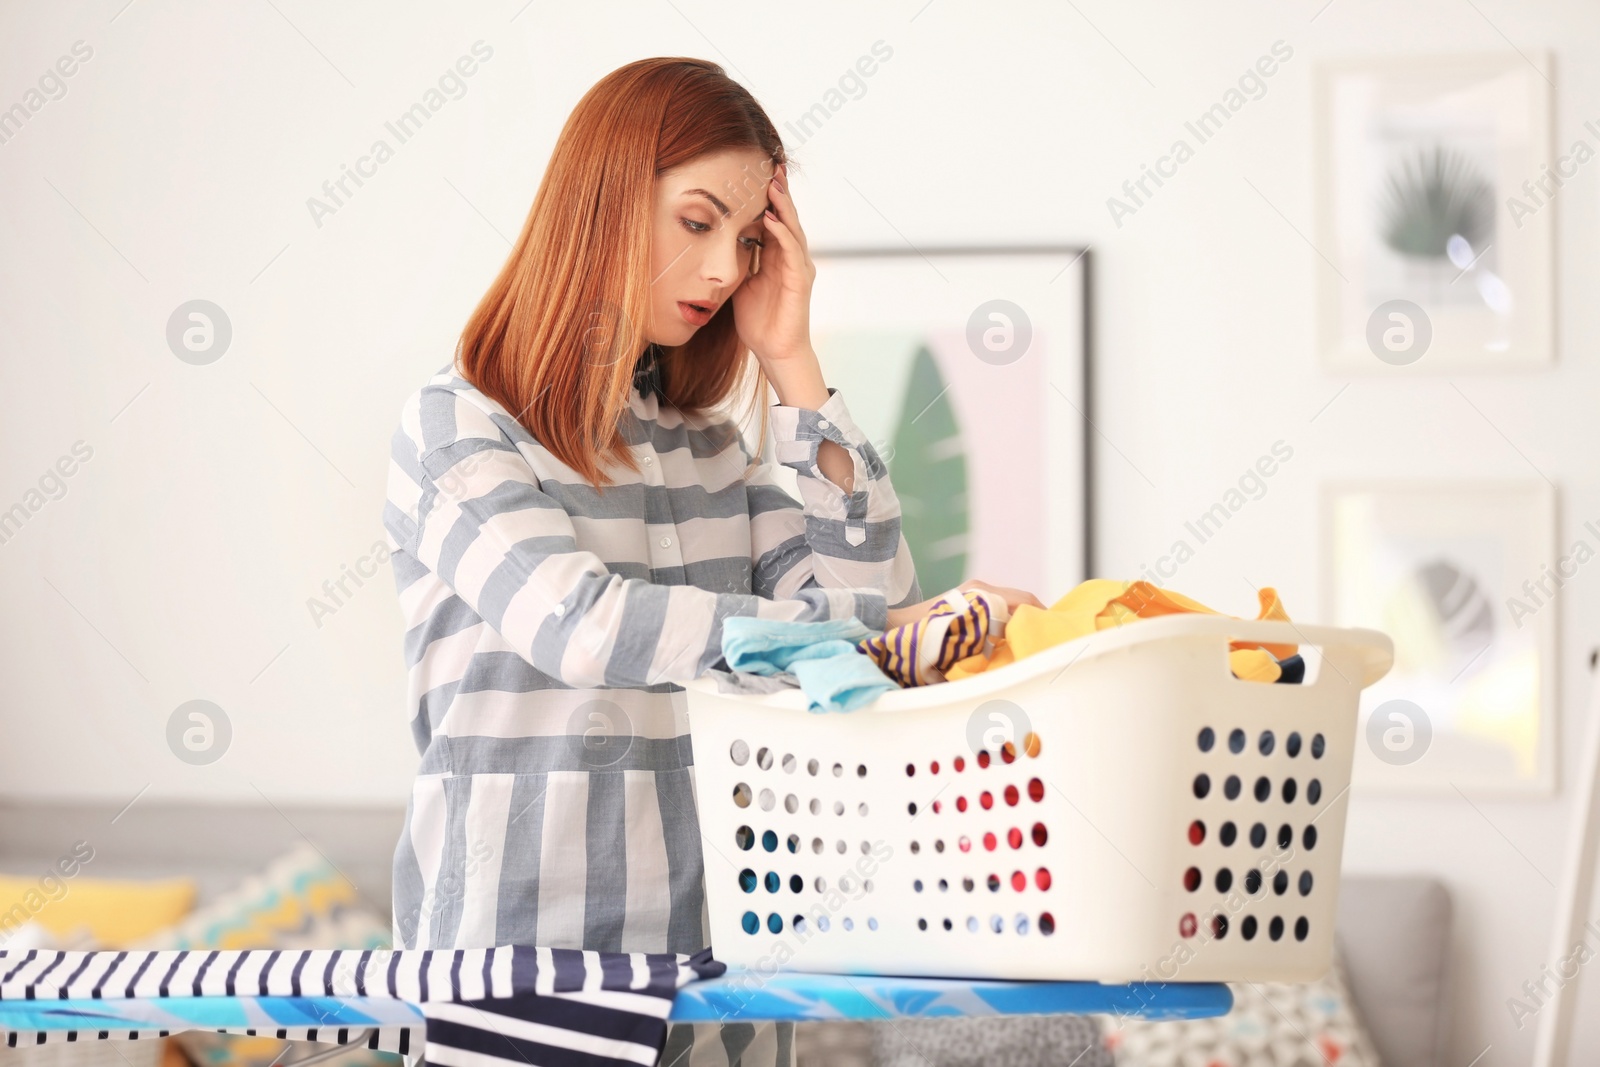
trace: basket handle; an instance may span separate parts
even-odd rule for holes
[[[1329,648],[1352,649],[1361,674],[1359,685],[1364,689],[1385,676],[1392,667],[1394,658],[1392,639],[1386,634],[1373,629],[1336,627],[1272,620],[1247,620],[1221,616],[1187,615],[1179,617],[1190,621],[1194,630],[1215,632],[1231,641],[1239,640],[1264,644],[1312,645],[1322,650],[1325,659]],[[1153,619],[1130,625],[1136,626],[1161,621]]]

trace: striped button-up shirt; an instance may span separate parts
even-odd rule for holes
[[[779,404],[769,408],[775,462],[798,472],[799,502],[776,483],[774,463],[758,462],[732,421],[695,419],[635,388],[618,426],[640,470],[613,467],[614,483],[598,490],[542,446],[509,412],[446,366],[405,403],[393,442],[385,523],[404,622],[408,712],[421,759],[394,859],[394,938],[398,948],[479,948],[513,944],[600,950],[693,953],[709,944],[703,866],[682,683],[720,663],[722,619],[738,615],[794,620],[858,617],[869,627],[884,628],[889,608],[922,599],[886,467],[834,390],[817,411]],[[731,1063],[787,1062],[789,1027],[724,1027],[718,1038]],[[845,447],[855,474],[848,494],[825,478],[815,460],[825,438]]]

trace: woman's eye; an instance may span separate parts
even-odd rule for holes
[[[699,233],[708,231],[711,227],[703,223],[685,218],[681,220],[684,226],[692,232]]]
[[[759,247],[764,247],[764,242],[757,238],[739,238],[744,243],[747,250]]]

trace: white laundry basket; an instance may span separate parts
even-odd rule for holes
[[[1382,677],[1392,664],[1392,642],[1380,632],[1194,614],[1142,620],[1064,644],[976,678],[892,692],[853,714],[811,714],[799,690],[762,695],[719,692],[714,678],[687,685],[712,943],[717,959],[754,970],[992,978],[1133,981],[1313,980],[1330,965],[1347,798],[1361,689]],[[1227,657],[1230,640],[1299,645],[1308,667],[1305,684],[1267,684],[1234,678]]]

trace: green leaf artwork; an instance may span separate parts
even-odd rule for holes
[[[890,476],[902,506],[902,533],[916,563],[919,582],[926,596],[955,587],[965,578],[969,530],[966,450],[944,378],[927,345],[921,344],[914,355],[892,444]]]
[[[1392,165],[1386,179],[1383,202],[1385,243],[1396,252],[1404,256],[1445,259],[1450,237],[1458,235],[1468,242],[1475,255],[1485,250],[1493,232],[1494,188],[1470,158],[1463,153],[1439,144],[1420,150]]]

